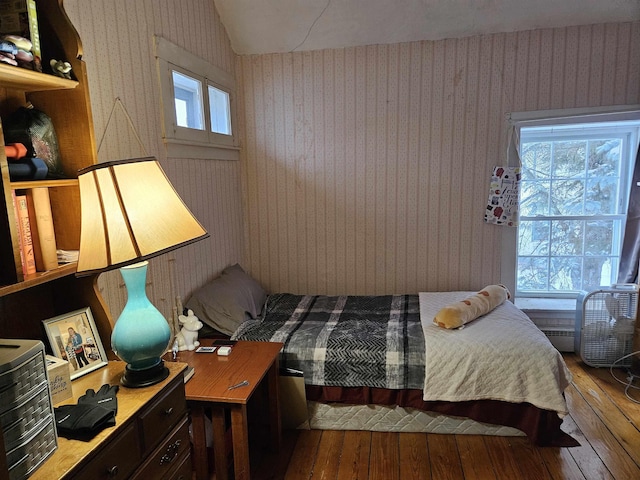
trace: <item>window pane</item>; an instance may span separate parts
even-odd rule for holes
[[[550,263],[549,286],[550,291],[563,292],[580,291],[582,284],[582,259],[574,257],[552,257]]]
[[[585,259],[582,290],[591,290],[599,288],[601,286],[608,286],[615,282],[615,279],[611,277],[613,272],[612,267],[613,260],[608,257],[589,257]],[[617,263],[616,261],[615,270],[617,273]]]
[[[523,256],[518,258],[518,275],[517,282],[520,289],[531,291],[546,291],[548,288],[548,257],[527,257]]]
[[[209,85],[208,88],[210,108],[211,132],[227,135],[231,135],[230,98],[228,93],[224,91]]]
[[[586,141],[559,141],[553,143],[553,147],[552,176],[558,178],[573,178],[577,176],[584,176],[586,157]]]
[[[539,255],[546,256],[549,252],[549,244],[550,222],[546,221],[524,221],[520,223],[519,248],[519,253],[522,255],[533,256]]]
[[[561,181],[552,182],[551,186],[550,215],[582,215],[584,212],[584,181],[580,180],[575,180],[565,181]]]
[[[583,230],[583,221],[575,220],[552,221],[551,234],[552,238],[550,251],[551,255],[582,255],[584,239]]]
[[[622,139],[618,138],[609,139],[591,140],[589,143],[589,169],[590,175],[599,176],[619,176],[620,162]]]
[[[551,153],[551,142],[534,142],[523,144],[521,150],[521,160],[523,169],[522,180],[548,179],[550,175]]]
[[[177,126],[196,129],[203,130],[204,118],[202,98],[202,85],[200,81],[175,71],[172,71]]]
[[[618,207],[618,189],[619,179],[615,177],[598,177],[594,178],[590,178],[587,183],[587,188],[585,202],[585,214],[589,215],[608,214],[613,214],[617,213]]]
[[[609,220],[595,220],[586,222],[585,249],[585,255],[609,255],[613,254],[614,224],[619,224],[620,222]]]
[[[550,186],[552,184],[548,181],[527,181],[523,180],[521,183],[520,210],[522,216],[549,215]]]

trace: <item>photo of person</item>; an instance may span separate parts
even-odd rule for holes
[[[75,331],[73,327],[68,327],[69,338],[73,347],[74,352],[78,365],[80,368],[85,365],[89,365],[89,361],[87,359],[85,355],[84,347],[81,335]]]
[[[87,308],[43,321],[50,343],[53,355],[68,362],[72,380],[87,373],[107,364],[107,359],[95,324],[89,308]]]
[[[69,338],[66,344],[65,349],[67,360],[71,365],[73,367],[74,371],[78,369],[78,365],[73,345],[73,342],[71,338]]]

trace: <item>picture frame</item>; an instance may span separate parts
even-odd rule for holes
[[[92,315],[91,310],[87,307],[48,319],[42,321],[50,344],[53,356],[67,361],[69,365],[71,381],[72,380],[108,364],[107,357]]]

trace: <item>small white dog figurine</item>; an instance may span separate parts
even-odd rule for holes
[[[178,346],[179,351],[189,350],[192,351],[201,343],[197,340],[198,336],[198,332],[203,326],[202,322],[194,315],[193,311],[189,309],[187,316],[183,315],[179,315],[179,322],[182,326],[181,331],[177,334]]]

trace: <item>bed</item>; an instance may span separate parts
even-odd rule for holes
[[[282,342],[281,367],[303,371],[312,428],[483,434],[496,435],[526,435],[537,445],[571,446],[577,443],[559,428],[567,409],[563,393],[572,378],[560,354],[526,315],[509,301],[461,329],[447,330],[432,324],[435,313],[444,306],[465,298],[474,292],[426,292],[410,295],[360,296],[330,296],[279,294],[263,295],[250,279],[243,278],[244,287],[233,290],[244,292],[253,304],[250,308],[238,308],[243,314],[238,323],[221,326],[218,319],[215,328],[226,328],[233,339]],[[195,294],[187,304],[206,323],[211,322],[212,309],[203,312],[203,304],[223,297],[210,289],[206,295]],[[238,265],[234,274],[241,278],[243,273]],[[217,305],[217,316],[224,309]]]

